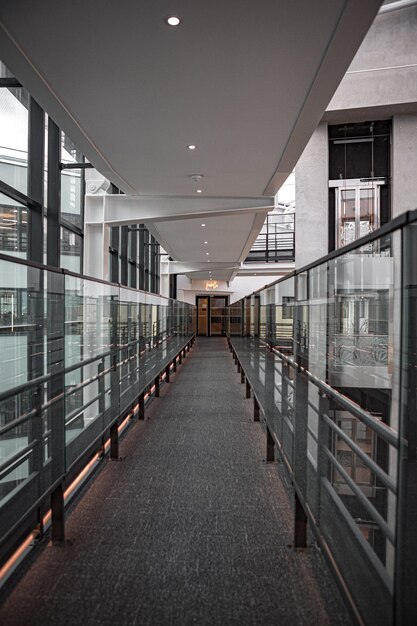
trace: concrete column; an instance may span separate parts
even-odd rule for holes
[[[311,262],[328,253],[328,142],[327,123],[321,123],[313,134],[295,168],[295,267],[299,268]]]
[[[105,195],[85,195],[85,210],[86,218],[84,230],[84,274],[96,278],[108,281],[110,280],[110,257],[109,253],[110,239],[110,228],[104,221],[104,216],[106,197]]]
[[[417,209],[417,178],[416,174],[417,168],[417,113],[411,114],[398,114],[393,116],[392,141],[392,218],[408,210]]]
[[[168,259],[168,255],[161,256],[160,269],[160,294],[164,296],[169,297],[169,275],[170,277],[169,267],[170,263]]]

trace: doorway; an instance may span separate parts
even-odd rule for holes
[[[197,316],[197,334],[201,336],[222,336],[226,334],[226,307],[228,303],[228,296],[218,296],[211,295],[209,296],[196,296]]]
[[[386,183],[385,179],[367,181],[363,179],[353,179],[351,180],[343,180],[329,181],[329,186],[335,189],[335,224],[336,230],[335,234],[336,250],[379,228],[380,224],[380,187]]]

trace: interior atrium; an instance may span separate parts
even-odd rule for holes
[[[300,0],[133,2],[3,0],[0,6],[0,621],[3,626],[102,625],[251,625],[414,626],[417,622],[417,0]]]

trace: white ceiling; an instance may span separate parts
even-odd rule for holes
[[[128,194],[196,195],[197,187],[207,196],[235,196],[274,195],[293,168],[368,29],[380,5],[380,0],[251,0],[154,0],[146,2],[138,0],[73,0],[66,2],[39,0],[29,6],[27,0],[2,0],[0,7],[0,44],[2,59],[102,174]],[[253,220],[236,217],[225,222],[210,223],[210,230],[217,235],[221,255],[240,259],[253,229]],[[196,261],[203,254],[196,242],[199,231],[192,219],[180,223],[158,224],[158,230],[178,256]],[[184,20],[178,28],[167,27],[163,18],[173,12]],[[205,176],[197,185],[189,177],[198,172]],[[186,148],[191,143],[198,146],[193,153]]]

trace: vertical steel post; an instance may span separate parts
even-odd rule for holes
[[[268,426],[266,426],[266,458],[267,462],[274,462],[275,458],[275,447],[274,440],[272,436]]]
[[[254,399],[254,404],[253,406],[254,408],[253,415],[255,423],[260,421],[260,409],[259,404],[255,396],[254,395],[253,401]]]
[[[110,458],[114,460],[119,460],[119,441],[118,420],[110,427]]]
[[[61,542],[65,540],[65,526],[64,503],[64,492],[62,482],[51,492],[51,536],[52,542]]]
[[[307,517],[297,493],[295,493],[295,508],[294,531],[294,548],[305,548],[307,545]]]
[[[32,207],[28,213],[28,258],[33,261],[43,263],[43,235],[44,231],[43,216],[44,163],[45,114],[41,107],[30,97],[29,104],[29,132],[28,155],[28,196],[37,202],[38,207]]]
[[[244,384],[245,382],[245,374],[243,368],[241,368],[241,384]]]
[[[248,400],[251,396],[250,384],[247,378],[246,379],[246,397]]]
[[[168,364],[165,369],[165,380],[168,384],[170,381],[170,364]]]
[[[102,374],[104,370],[104,360],[101,360],[98,365],[97,369],[99,378],[98,379],[99,401],[98,400],[99,406],[99,411],[100,415],[103,415],[105,411],[105,384],[104,377]]]
[[[60,130],[50,117],[48,120],[48,178],[47,199],[48,203],[47,220],[47,264],[54,267],[60,267],[60,206],[61,184],[61,176],[60,163],[61,139]]]
[[[145,418],[145,395],[143,391],[139,396],[138,401],[138,419],[140,420],[144,420]]]
[[[323,392],[319,392],[319,406],[318,441],[318,454],[317,461],[316,484],[317,501],[318,521],[320,524],[321,511],[320,502],[321,498],[322,480],[324,478],[329,479],[329,460],[325,451],[327,449],[331,449],[331,445],[332,435],[329,428],[323,419],[323,415],[329,415],[329,399]]]
[[[155,379],[154,381],[155,389],[155,398],[159,398],[160,396],[160,375],[158,374]]]
[[[415,224],[410,224],[402,229],[402,283],[401,287],[402,309],[401,381],[400,385],[401,393],[398,466],[398,481],[394,594],[394,608],[395,612],[394,623],[398,626],[414,625],[417,614],[417,569],[416,565],[417,543],[416,520],[417,516],[417,336],[416,314],[417,306],[417,229]]]

